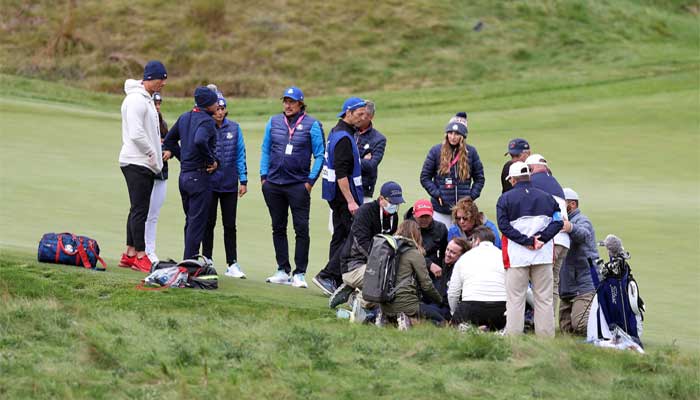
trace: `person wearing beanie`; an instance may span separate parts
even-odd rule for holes
[[[164,161],[162,171],[155,175],[154,184],[150,199],[150,203],[145,228],[145,239],[146,253],[152,263],[157,263],[159,260],[156,254],[156,240],[157,226],[160,210],[164,202],[167,191],[168,168],[167,161]],[[158,114],[161,142],[168,133],[168,126],[163,117],[161,112],[162,96],[159,92],[155,92],[152,97]]]
[[[168,133],[164,141],[164,161],[174,156],[178,158],[180,162],[179,188],[186,217],[185,222],[185,245],[183,259],[191,259],[200,253],[200,248],[207,224],[212,195],[211,180],[211,174],[218,168],[219,164],[215,154],[217,134],[215,122],[213,116],[217,109],[218,94],[206,87],[197,87],[194,93],[195,107],[180,116]]]
[[[283,109],[281,113],[272,116],[267,123],[261,148],[260,171],[263,195],[272,221],[272,236],[276,262],[276,271],[265,282],[289,285],[298,288],[308,288],[305,278],[308,263],[310,240],[309,232],[310,196],[312,188],[320,174],[324,153],[324,137],[323,128],[319,120],[307,114],[304,94],[300,88],[293,86],[284,90],[281,97]],[[289,255],[287,233],[288,215],[290,208],[295,234],[294,271],[292,271]]]
[[[119,266],[147,273],[151,270],[151,260],[146,256],[145,227],[149,210],[155,175],[161,173],[163,166],[161,139],[158,114],[152,97],[154,93],[161,91],[167,79],[167,71],[160,61],[150,61],[145,66],[142,80],[128,79],[123,83],[126,96],[121,105],[122,127],[122,145],[119,157],[119,163],[126,182],[130,203],[130,207],[126,227],[126,249],[120,258]]]
[[[445,135],[442,143],[434,146],[430,149],[424,162],[420,176],[421,184],[430,196],[434,209],[434,219],[448,226],[452,226],[451,209],[461,199],[467,197],[475,200],[479,197],[485,182],[483,166],[475,147],[467,144],[467,113],[460,112],[451,118],[445,129]]]
[[[246,275],[242,271],[238,262],[237,251],[237,243],[236,220],[238,198],[244,196],[247,192],[247,175],[246,152],[241,126],[236,122],[228,119],[227,102],[222,93],[218,92],[217,109],[213,117],[216,124],[217,134],[216,157],[220,164],[211,176],[212,184],[212,198],[209,209],[209,217],[202,245],[202,254],[211,260],[213,252],[214,238],[214,229],[216,224],[219,202],[221,206],[221,213],[224,235],[224,245],[227,268],[224,275],[234,278],[246,279]]]

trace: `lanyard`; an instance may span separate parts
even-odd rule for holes
[[[388,230],[384,228],[383,220],[384,216],[384,211],[380,205],[380,211],[379,215],[380,225],[382,233],[389,233],[392,231],[393,227],[393,215],[391,214],[387,214],[389,218],[389,226]]]
[[[285,123],[287,126],[289,134],[289,142],[291,143],[292,138],[297,126],[299,126],[306,115],[306,112],[299,117],[299,118],[295,124],[294,127],[290,127],[289,123],[286,117],[284,119]]]
[[[459,158],[459,152],[457,152],[456,156],[454,158],[450,163],[449,167],[450,169],[458,162]]]

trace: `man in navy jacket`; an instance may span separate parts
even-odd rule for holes
[[[373,197],[378,177],[378,168],[383,158],[387,141],[385,136],[373,127],[372,120],[375,113],[375,104],[370,101],[366,101],[366,115],[360,122],[355,136],[355,140],[359,151],[362,174],[362,185],[365,203],[373,201]]]
[[[322,125],[318,120],[307,114],[303,91],[297,87],[288,87],[282,95],[283,112],[272,116],[266,126],[261,152],[260,169],[263,195],[271,217],[273,240],[277,265],[275,273],[265,280],[270,283],[287,284],[300,288],[308,288],[305,277],[307,267],[310,241],[309,232],[310,192],[320,173],[324,154],[324,137]],[[288,213],[291,210],[295,235],[295,251],[294,260],[296,267],[291,277],[292,271],[289,256],[287,233]],[[311,166],[312,155],[314,160]]]
[[[180,160],[181,168],[179,179],[179,187],[186,216],[185,231],[185,246],[183,260],[192,258],[200,253],[200,249],[207,223],[212,193],[210,176],[218,167],[218,162],[215,156],[216,140],[216,129],[215,122],[212,116],[217,107],[217,94],[209,88],[199,86],[195,91],[195,99],[196,107],[180,116],[168,133],[164,141],[164,161],[175,155]]]
[[[525,299],[529,282],[531,282],[534,296],[534,315],[535,331],[538,336],[554,337],[554,316],[552,302],[552,291],[553,279],[552,274],[554,249],[552,239],[563,227],[559,206],[551,195],[533,187],[527,165],[522,162],[516,162],[510,165],[508,179],[514,187],[500,197],[497,203],[497,214],[498,226],[503,235],[502,250],[506,270],[507,314],[506,332],[509,336],[522,334],[524,325]]]

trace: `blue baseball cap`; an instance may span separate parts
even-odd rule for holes
[[[343,118],[347,111],[350,111],[366,106],[366,101],[360,98],[356,97],[351,97],[346,99],[342,107],[342,111],[336,116],[339,118]]]
[[[522,154],[521,153],[526,150],[530,150],[530,146],[528,142],[524,139],[520,138],[515,138],[509,142],[507,152],[503,155],[509,155],[507,154],[516,155]]]
[[[402,189],[399,184],[393,181],[388,181],[382,185],[380,192],[381,196],[388,200],[391,204],[400,204],[405,202],[402,193]]]
[[[293,86],[286,89],[285,90],[281,98],[281,99],[288,98],[292,99],[293,100],[303,102],[304,100],[304,95],[301,89],[297,87]]]
[[[225,98],[221,92],[217,92],[217,105],[226,108],[227,106],[227,102]]]

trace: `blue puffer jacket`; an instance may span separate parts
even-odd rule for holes
[[[378,167],[382,160],[384,155],[386,144],[386,137],[372,126],[370,126],[367,131],[361,134],[357,133],[355,135],[358,150],[360,154],[360,158],[362,173],[362,185],[365,198],[372,198],[374,193],[378,176]],[[363,159],[366,154],[371,154],[371,159]]]
[[[216,127],[214,119],[206,113],[196,107],[191,111],[186,112],[181,115],[165,137],[163,144],[163,149],[171,151],[174,156],[181,160],[181,173],[204,170],[207,166],[212,164],[217,161],[215,157],[216,137]]]
[[[569,298],[595,291],[587,258],[597,259],[599,255],[596,245],[595,232],[593,227],[589,219],[577,209],[569,215],[569,220],[572,225],[572,230],[569,234],[571,241],[571,246],[562,265],[560,272],[559,294],[561,298]]]
[[[211,176],[212,190],[216,192],[237,192],[239,179],[241,184],[247,185],[247,175],[246,152],[242,131],[239,124],[225,118],[221,126],[217,128],[217,139],[216,156],[220,163],[218,167]]]
[[[420,175],[420,180],[422,185],[431,197],[431,202],[435,211],[445,214],[450,214],[452,208],[459,199],[468,196],[475,200],[479,197],[485,182],[483,166],[481,162],[476,148],[467,144],[470,173],[470,177],[465,181],[459,181],[457,173],[457,165],[452,167],[448,176],[440,176],[438,172],[440,164],[440,154],[442,143],[432,147],[428,153]],[[442,198],[442,205],[439,204],[438,198]],[[448,184],[451,179],[452,185]]]
[[[293,135],[289,138],[289,129],[285,120],[286,116],[282,113],[272,116],[267,124],[262,144],[260,166],[261,179],[280,185],[299,183],[309,183],[313,185],[319,176],[323,163],[325,141],[321,123],[311,116],[303,112],[292,117],[288,123],[290,127],[295,127]],[[292,147],[292,154],[286,154],[289,143]],[[314,159],[313,166],[311,166],[311,159],[312,155]],[[303,118],[300,123],[299,118]]]

